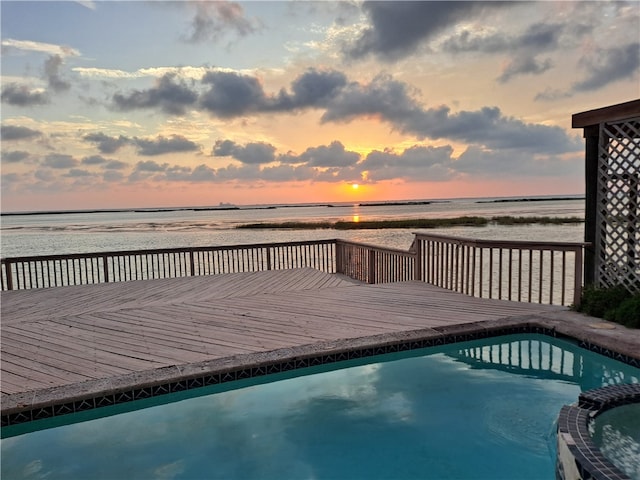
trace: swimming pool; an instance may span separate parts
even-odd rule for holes
[[[86,421],[48,428],[48,420],[38,425],[44,429],[2,439],[2,478],[316,478],[492,478],[554,478],[555,450],[555,422],[562,405],[575,402],[580,392],[605,385],[640,382],[640,369],[587,351],[571,343],[541,335],[513,335],[309,368],[261,378],[258,385],[255,379],[203,388],[176,396],[153,399],[66,416],[68,423],[80,418]],[[147,407],[125,413],[121,410]]]

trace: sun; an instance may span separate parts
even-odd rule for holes
[[[353,183],[352,182],[351,187],[353,190],[357,190],[359,188],[359,184],[357,183]]]

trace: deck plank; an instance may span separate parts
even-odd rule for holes
[[[566,309],[558,307],[473,298],[418,282],[408,282],[378,285],[365,285],[311,269],[302,269],[140,281],[33,290],[2,292],[1,314],[2,393],[8,395],[34,392],[54,386],[68,386],[87,379],[107,379],[124,374],[211,360],[337,340],[532,314]]]

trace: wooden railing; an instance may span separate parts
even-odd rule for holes
[[[126,251],[28,257],[1,258],[1,272],[0,281],[2,290],[11,290],[41,288],[113,282],[246,272],[310,267],[335,274],[335,240],[321,240],[267,244],[263,244]]]
[[[566,305],[579,304],[582,286],[583,243],[500,241],[470,239],[418,233],[409,252],[342,240],[327,240],[229,246],[203,247],[8,258],[2,259],[0,280],[2,291],[139,280],[310,267],[329,273],[339,273],[369,284],[418,280],[473,296],[520,301]]]
[[[585,243],[478,240],[418,233],[412,247],[417,253],[416,278],[431,284],[473,296],[529,302],[566,305],[570,304],[579,305],[581,295],[583,278],[582,263]]]
[[[371,284],[414,280],[415,276],[415,254],[402,250],[385,248],[359,243],[342,240],[336,240],[336,273],[340,273],[360,281]]]

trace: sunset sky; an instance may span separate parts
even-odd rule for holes
[[[41,2],[1,1],[2,211],[248,204],[291,203],[574,194],[584,193],[584,145],[581,130],[571,129],[571,114],[640,98],[640,2],[311,2],[113,1]]]

